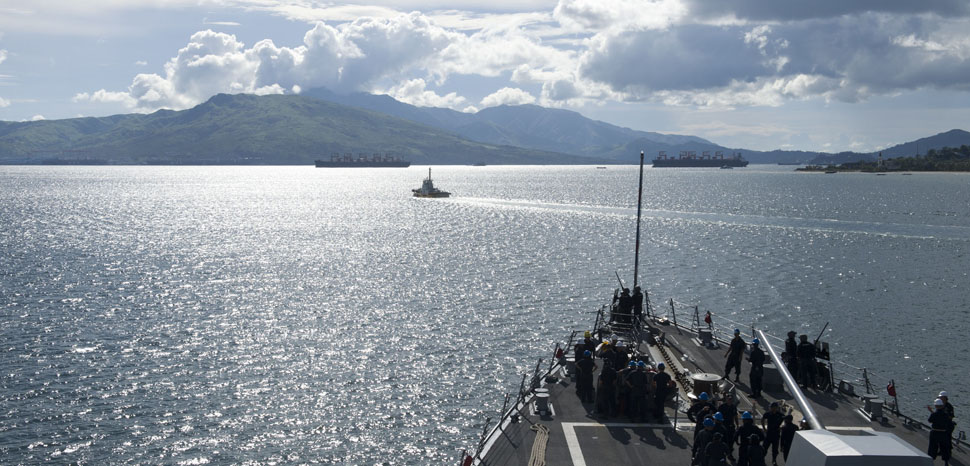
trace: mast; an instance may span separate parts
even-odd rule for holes
[[[637,218],[636,234],[635,257],[633,285],[636,289],[638,282],[638,266],[640,242],[640,221],[641,217],[642,195],[643,172],[644,152],[641,150],[640,157],[639,186],[638,189]]]

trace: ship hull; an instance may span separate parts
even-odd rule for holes
[[[717,168],[725,166],[732,167],[746,167],[750,163],[746,160],[732,159],[655,159],[653,162],[653,167],[658,168],[671,168],[694,167],[702,167]]]
[[[371,161],[361,162],[327,161],[317,160],[314,165],[318,168],[385,168],[389,167],[394,168],[406,168],[410,166],[410,161],[404,161],[372,162]]]

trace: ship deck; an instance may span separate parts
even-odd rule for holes
[[[575,379],[568,376],[564,367],[556,363],[550,372],[557,380],[543,385],[549,392],[551,414],[534,413],[534,405],[529,396],[507,412],[521,415],[519,422],[513,422],[507,415],[485,439],[475,465],[529,465],[538,433],[534,425],[548,428],[548,439],[545,450],[545,463],[552,465],[619,465],[634,464],[683,465],[690,464],[694,425],[683,412],[688,403],[667,403],[664,419],[648,419],[644,422],[633,422],[625,417],[608,418],[593,412],[594,403],[581,403],[575,392]],[[829,431],[873,429],[892,433],[925,453],[928,446],[928,428],[919,423],[883,410],[884,420],[872,421],[859,409],[864,405],[861,398],[842,394],[838,391],[804,390],[818,417]],[[702,346],[690,330],[653,322],[649,327],[654,336],[661,333],[669,356],[668,366],[672,363],[681,371],[723,374],[726,345],[722,342],[714,348]],[[747,382],[748,362],[743,361],[741,381],[735,386],[739,411],[752,411],[759,426],[761,416],[773,401],[781,402],[784,410],[791,409],[797,423],[801,416],[793,397],[783,388],[770,391],[766,388],[759,399],[751,399]],[[970,450],[965,443],[954,441],[953,456],[949,464],[956,466],[970,466]],[[664,361],[653,338],[646,337],[635,343],[641,354],[649,354],[653,361]],[[678,382],[678,399],[683,400],[689,395]],[[928,412],[908,414],[921,421],[928,417]],[[780,453],[777,464],[785,464]]]

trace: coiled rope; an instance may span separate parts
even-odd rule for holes
[[[531,430],[536,431],[536,437],[532,448],[529,462],[529,466],[545,466],[546,464],[545,456],[549,435],[549,430],[546,426],[539,424],[533,424],[530,428]]]

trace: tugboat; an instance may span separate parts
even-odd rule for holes
[[[445,191],[440,190],[434,187],[431,176],[431,169],[429,166],[429,176],[423,182],[421,188],[416,189],[412,189],[413,195],[414,197],[427,198],[446,198],[450,196],[450,193]]]
[[[710,422],[713,427],[723,420],[737,426],[741,419],[760,420],[765,413],[776,408],[801,426],[793,435],[785,466],[933,466],[934,460],[925,453],[932,437],[941,443],[940,430],[924,423],[926,413],[914,412],[915,419],[899,411],[894,380],[887,378],[886,397],[873,390],[872,373],[863,370],[863,380],[853,376],[854,366],[834,367],[827,343],[817,340],[809,346],[816,356],[797,363],[802,376],[803,389],[788,368],[791,362],[781,356],[780,338],[771,337],[761,330],[694,307],[675,309],[675,300],[658,301],[646,292],[639,296],[638,277],[643,154],[637,208],[637,229],[633,279],[634,299],[627,293],[622,278],[612,300],[600,308],[591,327],[575,330],[553,349],[547,366],[541,357],[532,372],[523,375],[517,391],[507,394],[499,418],[487,417],[477,447],[462,453],[460,466],[524,465],[676,465],[697,464],[691,457],[702,417],[694,417],[690,406],[708,401],[722,403]],[[733,334],[765,349],[761,389],[753,393],[751,385],[721,375]],[[952,465],[970,465],[970,446],[963,431],[952,437]],[[615,399],[614,389],[603,382],[629,381],[627,393]],[[937,399],[934,403],[943,414],[943,400]],[[741,437],[731,436],[728,440],[732,445]]]

